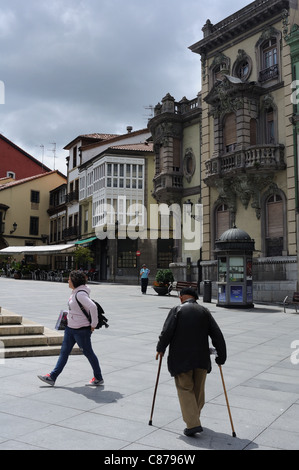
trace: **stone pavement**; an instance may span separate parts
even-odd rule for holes
[[[176,294],[160,297],[149,286],[147,295],[142,295],[139,286],[130,286],[106,284],[93,284],[92,298],[99,300],[108,315],[110,328],[97,331],[92,336],[95,351],[99,357],[105,382],[104,387],[94,388],[86,387],[85,383],[92,377],[90,367],[84,356],[72,356],[53,389],[39,381],[36,375],[50,372],[58,357],[37,357],[0,359],[0,450],[105,450],[111,456],[113,452],[122,451],[127,455],[139,450],[166,453],[178,451],[194,455],[199,450],[299,450],[299,317],[289,308],[285,314],[281,306],[257,305],[249,310],[218,308],[214,302],[206,304],[223,331],[227,343],[228,359],[223,371],[233,422],[237,437],[233,438],[218,366],[213,362],[213,370],[207,377],[206,404],[202,413],[202,424],[204,432],[193,437],[183,435],[184,424],[182,420],[174,382],[167,370],[166,357],[163,359],[153,418],[151,427],[149,421],[158,365],[155,359],[155,348],[162,326],[170,308],[180,302]],[[70,291],[66,284],[52,282],[19,280],[0,278],[0,304],[5,308],[53,329],[60,309],[66,307]]]

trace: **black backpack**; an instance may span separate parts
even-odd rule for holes
[[[98,323],[95,329],[101,329],[104,325],[106,329],[107,328],[109,327],[108,323],[108,319],[104,316],[104,311],[99,303],[94,300],[92,300],[95,304],[97,306],[98,318]],[[78,301],[77,296],[78,291],[76,294],[76,299],[80,307],[80,308],[87,318],[90,323],[91,323],[91,318],[90,313],[85,310],[82,304]],[[87,292],[85,291],[81,290],[84,292]]]

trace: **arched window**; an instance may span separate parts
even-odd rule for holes
[[[264,40],[263,36],[258,43],[257,46],[259,50],[259,60],[258,58],[259,66],[259,81],[263,83],[276,79],[276,82],[279,78],[279,32],[271,31],[273,35]]]
[[[264,70],[277,65],[278,63],[277,45],[277,41],[275,37],[271,38],[264,43],[262,47],[263,68]]]
[[[223,233],[230,228],[230,213],[228,209],[228,206],[224,204],[220,204],[216,209],[215,225],[216,225],[215,229],[216,240],[218,240],[222,234]]]
[[[269,196],[266,202],[266,256],[281,256],[283,249],[284,225],[283,202],[282,198],[278,193],[273,195]]]
[[[223,139],[224,151],[227,152],[231,152],[235,150],[236,145],[237,141],[237,137],[236,118],[235,113],[230,113],[225,116],[223,124]]]

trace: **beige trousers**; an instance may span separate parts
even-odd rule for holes
[[[199,368],[175,376],[175,381],[183,419],[188,429],[201,425],[200,418],[200,414],[205,402],[205,384],[207,371]]]

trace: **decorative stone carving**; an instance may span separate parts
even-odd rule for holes
[[[196,162],[193,150],[191,147],[190,147],[186,149],[183,161],[183,173],[188,183],[190,183],[194,174],[196,167]]]
[[[259,47],[264,41],[268,40],[272,37],[274,37],[280,34],[278,30],[272,26],[269,27],[263,31],[259,39],[256,44],[256,47]]]
[[[219,194],[219,201],[226,204],[231,212],[236,212],[236,201],[238,197],[246,210],[251,199],[251,207],[255,209],[257,219],[260,219],[261,213],[261,196],[264,189],[273,184],[273,174],[265,174],[251,173],[249,174],[240,175],[232,177],[223,178],[215,181],[215,186]]]
[[[232,178],[224,178],[216,181],[215,184],[217,190],[219,194],[218,202],[221,203],[226,204],[228,207],[229,211],[235,213],[236,211],[236,193],[233,188],[232,183]]]
[[[235,86],[244,84],[239,78],[233,77],[226,75],[222,81],[218,81],[213,88],[206,99],[207,102],[212,105],[210,113],[214,118],[222,116],[227,113],[234,112],[244,107],[244,97],[243,97],[240,89],[238,94]]]

